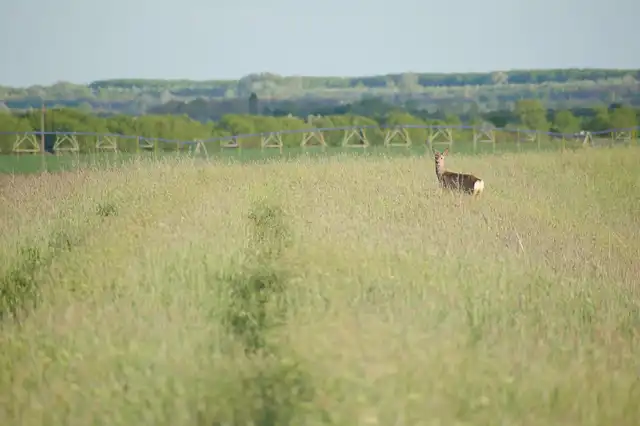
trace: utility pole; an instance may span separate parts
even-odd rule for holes
[[[41,160],[42,172],[46,171],[45,148],[45,106],[44,99],[42,99],[41,108],[41,131],[40,146]]]

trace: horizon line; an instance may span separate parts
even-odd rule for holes
[[[80,86],[88,86],[100,82],[110,82],[127,80],[140,81],[188,82],[198,83],[215,82],[226,83],[237,82],[244,78],[249,76],[272,75],[285,79],[290,78],[323,78],[344,79],[367,78],[397,76],[406,74],[427,75],[478,75],[502,72],[504,73],[525,72],[564,71],[598,71],[639,72],[640,68],[623,68],[583,67],[567,67],[563,68],[524,68],[498,69],[483,71],[420,72],[416,71],[392,72],[381,74],[351,75],[311,75],[291,74],[287,75],[266,71],[255,72],[244,75],[238,78],[200,79],[181,78],[127,77],[96,79],[86,83],[75,82],[64,80],[58,80],[49,84],[34,84],[23,86],[15,86],[0,84],[0,87],[15,89],[27,89],[37,87],[49,87],[61,84],[70,84]]]

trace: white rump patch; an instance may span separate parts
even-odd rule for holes
[[[484,182],[483,180],[479,180],[474,183],[473,193],[474,195],[478,195],[483,192],[484,188]]]

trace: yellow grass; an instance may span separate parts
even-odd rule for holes
[[[450,156],[446,167],[485,178],[486,190],[479,200],[438,192],[432,158],[374,159],[341,158],[262,165],[221,165],[172,160],[159,164],[141,162],[120,169],[92,170],[40,177],[0,178],[0,278],[3,316],[0,331],[0,425],[382,425],[636,425],[640,420],[640,285],[640,151],[631,147],[573,152],[477,157]]]

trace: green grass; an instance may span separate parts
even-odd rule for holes
[[[640,197],[640,149],[627,147],[484,156],[450,155],[447,166],[453,170],[471,172],[486,179],[486,193],[478,200],[438,191],[432,157],[337,156],[254,165],[170,157],[155,161],[139,159],[115,168],[89,167],[61,174],[0,176],[0,420],[6,425],[328,425],[455,425],[636,425],[640,420],[640,288]]]
[[[401,157],[423,155],[427,152],[427,146],[423,144],[414,145],[410,148],[398,147],[370,146],[365,149],[358,147],[329,147],[323,150],[319,147],[300,148],[296,147],[285,148],[282,153],[277,149],[222,149],[216,144],[208,144],[207,153],[191,154],[187,152],[166,151],[134,153],[127,152],[111,153],[87,153],[56,155],[45,155],[44,166],[48,172],[66,171],[86,167],[104,167],[124,164],[137,159],[159,159],[178,156],[186,156],[244,163],[277,159],[294,159],[302,157],[330,157],[348,154],[365,156],[380,156]],[[566,149],[575,149],[581,146],[574,142],[544,141],[540,143],[528,142],[517,143],[513,142],[499,143],[495,145],[479,143],[476,147],[469,141],[453,143],[452,152],[463,154],[509,153],[542,151]],[[41,155],[0,155],[0,173],[11,174],[21,174],[38,173],[43,170],[43,161]]]

